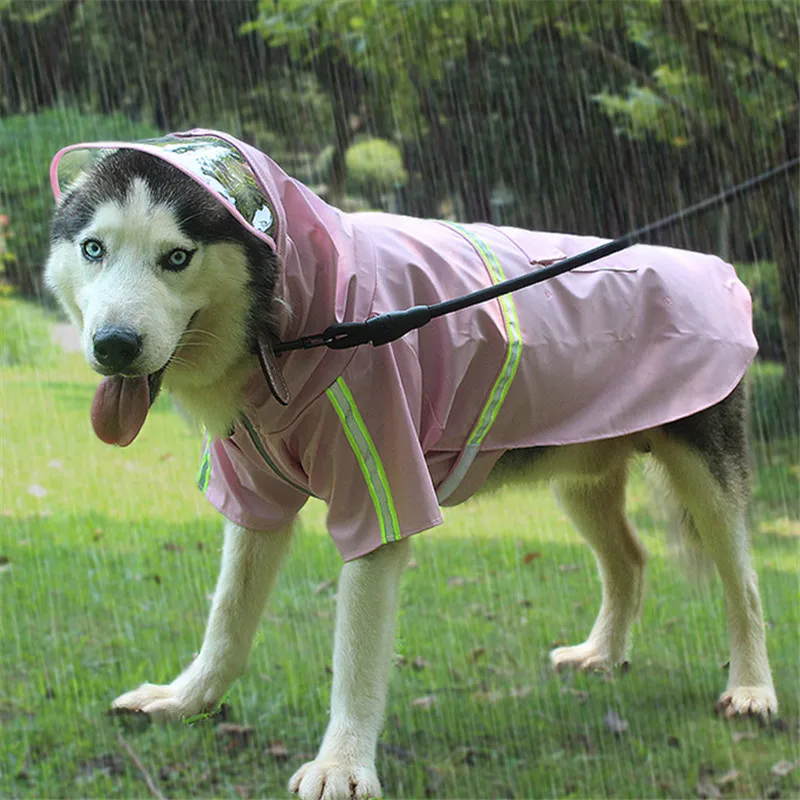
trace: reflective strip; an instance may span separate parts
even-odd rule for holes
[[[289,477],[282,472],[271,458],[263,445],[258,434],[249,418],[241,413],[241,420],[253,444],[266,463],[273,471],[277,476],[297,490],[309,496],[316,497],[309,490],[292,481]]]
[[[522,352],[522,344],[519,321],[512,294],[506,294],[498,298],[504,320],[508,342],[505,359],[499,374],[492,388],[487,401],[454,469],[438,489],[437,494],[439,502],[444,502],[459,486],[480,450],[481,445],[497,416],[508,392],[519,365]],[[506,279],[500,262],[485,242],[474,233],[461,225],[450,222],[443,223],[463,236],[475,247],[491,277],[493,284],[500,283]]]
[[[201,491],[206,492],[209,483],[211,472],[210,441],[207,435],[205,439],[205,444],[197,479],[197,486]]]
[[[401,538],[398,518],[385,471],[372,439],[358,410],[354,399],[343,378],[339,377],[335,384],[328,388],[326,393],[342,423],[345,433],[361,469],[376,511],[380,526],[382,543],[397,541]]]

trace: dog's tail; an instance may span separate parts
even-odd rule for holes
[[[645,470],[646,482],[651,496],[654,501],[653,507],[662,509],[664,513],[659,516],[667,534],[667,543],[670,556],[677,563],[684,574],[692,583],[705,584],[714,576],[714,565],[710,555],[704,546],[690,511],[679,502],[662,467],[651,460]]]
[[[667,526],[670,550],[678,562],[685,575],[694,583],[707,583],[712,577],[714,573],[714,565],[710,555],[703,544],[691,513],[686,509],[673,502],[672,523]]]

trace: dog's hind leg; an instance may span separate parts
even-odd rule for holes
[[[244,670],[254,635],[263,611],[267,597],[274,583],[291,538],[292,527],[273,533],[261,533],[248,530],[229,522],[226,526],[221,569],[201,651],[192,664],[171,683],[166,685],[145,684],[117,698],[112,705],[114,709],[147,713],[160,719],[180,719],[213,710],[231,684]]]
[[[701,542],[713,559],[722,580],[729,632],[730,662],[728,685],[717,703],[727,716],[750,714],[766,717],[777,712],[778,705],[767,656],[765,630],[757,577],[751,565],[746,517],[746,510],[749,487],[743,391],[739,388],[725,400],[710,409],[667,426],[652,439],[653,454],[666,468],[669,479],[680,501],[688,511]]]
[[[592,547],[596,556],[602,581],[602,602],[598,616],[587,640],[580,645],[557,648],[550,653],[551,662],[556,669],[571,667],[590,670],[608,670],[625,660],[629,645],[630,628],[639,611],[644,592],[646,552],[624,514],[624,496],[627,471],[624,464],[594,480],[560,479],[556,484],[557,494],[565,510],[579,531]]]
[[[289,788],[305,800],[341,800],[346,797],[362,799],[382,796],[375,766],[375,755],[385,709],[394,640],[399,583],[410,554],[410,541],[403,540],[383,547],[342,567],[338,587],[330,722],[316,759],[303,765],[289,782]]]

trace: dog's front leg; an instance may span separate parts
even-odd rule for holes
[[[291,537],[291,527],[276,533],[257,533],[228,522],[226,526],[221,570],[214,596],[206,633],[200,653],[188,668],[168,685],[143,684],[136,689],[120,696],[112,703],[115,709],[144,712],[163,719],[181,719],[213,709],[233,682],[244,670],[252,641],[268,595],[273,585]]]
[[[330,722],[316,759],[305,764],[290,780],[289,788],[305,800],[335,800],[380,797],[381,789],[375,768],[376,747],[384,716],[394,641],[399,581],[410,554],[410,541],[404,540],[384,547],[357,560],[346,563],[341,571],[338,588]]]

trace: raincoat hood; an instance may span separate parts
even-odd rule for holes
[[[136,142],[95,142],[72,145],[59,151],[52,161],[50,175],[53,192],[57,200],[77,185],[86,169],[111,152],[125,148],[145,152],[163,160],[185,173],[217,199],[246,230],[268,244],[279,258],[275,294],[281,300],[278,322],[279,336],[283,341],[318,332],[334,322],[361,321],[369,315],[375,288],[374,259],[370,239],[354,229],[347,215],[331,206],[286,173],[268,155],[230,135],[207,129],[195,129],[155,139]],[[273,396],[266,392],[260,373],[252,375],[247,387],[248,402],[254,406],[275,405],[271,410],[276,430],[286,426],[318,392],[318,381],[335,380],[354,353],[350,351],[331,351],[324,348],[287,354],[277,360],[264,331],[257,333],[263,372]],[[291,410],[280,408],[291,401]]]

